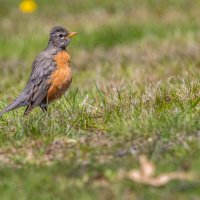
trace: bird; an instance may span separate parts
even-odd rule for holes
[[[43,112],[47,112],[49,103],[50,103],[58,99],[66,92],[70,85],[72,81],[72,73],[70,65],[71,58],[70,55],[66,49],[70,42],[72,37],[78,33],[76,32],[70,32],[65,28],[61,26],[56,26],[51,29],[50,33],[47,47],[40,53],[36,57],[32,64],[32,68],[30,76],[28,81],[26,85],[22,91],[14,101],[10,104],[2,111],[0,113],[0,117],[5,113],[20,107],[26,106],[24,116],[29,114],[35,107],[39,106]]]

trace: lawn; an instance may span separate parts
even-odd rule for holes
[[[168,0],[164,1],[154,0],[72,0],[50,0],[37,1],[38,7],[37,11],[31,14],[22,13],[18,10],[19,0],[1,0],[0,13],[0,81],[0,111],[13,100],[23,88],[29,76],[32,62],[36,55],[46,47],[50,29],[56,25],[62,25],[71,30],[79,33],[71,42],[68,49],[72,58],[73,82],[67,93],[58,101],[50,105],[48,115],[43,114],[39,109],[35,109],[28,117],[23,117],[24,108],[9,112],[0,118],[0,199],[26,199],[33,200],[38,199],[47,200],[51,199],[110,200],[153,200],[157,199],[184,200],[198,200],[200,195],[200,104],[200,22],[200,2],[196,0]],[[191,180],[174,180],[160,188],[135,182],[126,178],[119,178],[119,173],[139,168],[139,155],[144,155],[155,164],[158,174],[179,171],[190,174],[196,177]]]

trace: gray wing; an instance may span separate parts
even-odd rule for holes
[[[25,90],[27,90],[28,94],[28,105],[26,110],[24,114],[27,115],[32,109],[40,104],[47,94],[48,90],[50,86],[50,80],[52,72],[56,69],[56,65],[54,59],[53,61],[52,57],[53,56],[49,57],[42,55],[43,56],[38,56],[33,63],[32,68],[32,70],[29,81]]]

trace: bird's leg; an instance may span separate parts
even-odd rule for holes
[[[40,106],[40,107],[44,113],[47,113],[48,107],[48,103],[47,96],[45,96],[45,97],[42,101],[39,106]]]
[[[41,102],[40,107],[44,113],[46,113],[48,109],[48,105],[43,103],[42,104]]]

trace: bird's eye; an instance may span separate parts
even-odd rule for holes
[[[61,38],[63,38],[65,36],[62,34],[57,35]]]

